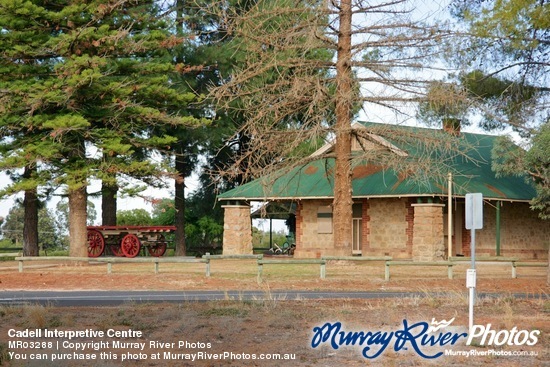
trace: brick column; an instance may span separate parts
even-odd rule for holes
[[[439,204],[427,203],[425,204],[412,204],[414,211],[414,222],[413,226],[414,230],[413,237],[412,256],[414,261],[432,261],[444,259],[445,251],[445,247],[443,229],[443,210],[444,204]]]
[[[238,205],[223,205],[224,213],[223,251],[223,255],[248,254],[253,254],[252,237],[252,229],[250,213],[250,206],[248,205],[236,204]]]

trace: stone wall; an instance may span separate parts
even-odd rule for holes
[[[414,261],[433,261],[442,260],[445,255],[445,249],[443,229],[443,210],[444,204],[431,204],[412,204],[414,211],[414,229],[413,238],[412,257]]]
[[[411,204],[410,199],[386,198],[384,199],[363,199],[362,222],[363,229],[362,256],[372,256],[387,255],[397,258],[411,258],[417,261],[430,261],[442,259],[447,253],[443,230],[443,204]],[[501,255],[532,259],[547,259],[550,241],[550,225],[548,221],[540,220],[527,203],[507,203],[501,207]],[[298,205],[296,216],[296,247],[295,257],[348,256],[352,253],[341,254],[333,248],[333,233],[318,233],[318,208],[332,204],[332,200],[302,200]],[[225,217],[223,247],[223,254],[252,254],[252,243],[250,209],[247,205],[224,205]],[[493,202],[484,205],[484,229],[476,231],[476,251],[478,255],[496,255],[496,212]],[[455,240],[462,243],[462,253],[466,256],[470,256],[470,232],[465,229],[460,230],[460,222],[463,228],[463,218],[456,219]],[[459,202],[460,208],[459,213],[463,213],[464,202]]]
[[[225,205],[221,207],[224,209],[223,255],[246,254],[253,254],[252,237],[252,228],[250,212],[250,206],[246,205]]]
[[[398,258],[411,258],[411,247],[407,245],[410,241],[411,224],[407,222],[407,217],[410,213],[408,199],[388,198],[389,199],[362,200],[363,208],[363,229],[362,256],[379,256],[388,255]],[[317,214],[319,206],[331,205],[332,201],[328,200],[302,200],[298,208],[297,219],[296,257],[344,256],[350,256],[352,253],[341,253],[333,249],[333,233],[318,233]]]
[[[389,198],[385,199],[374,199],[368,200],[367,218],[363,217],[363,226],[368,228],[367,241],[364,236],[362,256],[391,256],[397,258],[407,258],[411,255],[408,246],[408,231],[412,229],[407,221],[408,211],[408,199]]]
[[[548,256],[548,247],[550,243],[550,221],[545,221],[538,218],[537,212],[531,210],[528,203],[508,202],[502,202],[501,211],[501,248],[500,255],[516,257],[527,259],[546,259]],[[496,213],[495,202],[490,202],[490,205],[485,203],[483,210],[483,229],[476,231],[476,255],[496,256]],[[464,229],[465,237],[463,244],[463,250],[465,255],[470,256],[470,231]]]
[[[314,258],[324,256],[337,256],[333,247],[333,233],[318,233],[318,225],[317,221],[318,207],[332,204],[332,200],[302,200],[299,205],[297,215],[297,232],[295,257],[304,258]]]

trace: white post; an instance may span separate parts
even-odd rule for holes
[[[469,290],[469,333],[473,332],[472,331],[473,325],[474,312],[473,314],[474,306],[475,291],[476,283],[476,270],[474,269],[468,269],[467,272],[467,286]]]

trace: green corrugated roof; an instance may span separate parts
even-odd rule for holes
[[[436,149],[414,144],[409,141],[400,143],[395,139],[391,139],[391,132],[386,131],[386,139],[409,154],[408,159],[414,160],[426,154],[437,155],[444,158],[455,173],[453,177],[453,196],[463,196],[467,193],[482,193],[485,198],[529,201],[536,195],[534,188],[521,177],[509,177],[497,178],[491,168],[491,152],[496,139],[496,136],[468,133],[460,133],[459,144],[471,147],[467,157],[461,156],[450,157],[450,152],[440,152]],[[217,196],[219,200],[244,200],[333,198],[334,176],[334,158],[319,159],[281,175],[276,179],[264,178],[255,180]],[[353,169],[353,197],[358,198],[398,196],[439,196],[447,194],[447,184],[444,176],[439,180],[431,179],[420,182],[399,174],[392,170],[363,162],[354,162]],[[401,132],[406,131],[416,134],[430,134],[444,138],[440,130],[366,123],[362,123],[365,127],[374,128],[375,132],[377,127],[396,129]]]

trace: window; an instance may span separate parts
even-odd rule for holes
[[[323,234],[328,234],[333,232],[332,208],[329,204],[328,206],[318,206],[317,216],[318,228],[318,233]]]

